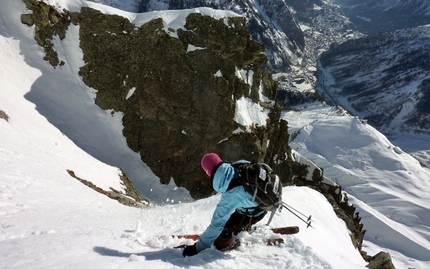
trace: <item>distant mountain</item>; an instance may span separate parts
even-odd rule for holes
[[[430,25],[384,33],[349,41],[337,46],[322,54],[320,60],[319,80],[323,93],[327,99],[350,110],[356,115],[368,119],[369,123],[378,128],[387,134],[398,132],[422,133],[429,134],[430,120]]]
[[[370,34],[414,27],[422,25],[430,24],[430,0],[362,0],[333,0],[334,3],[340,5],[344,13],[355,25],[357,30],[370,35]]]

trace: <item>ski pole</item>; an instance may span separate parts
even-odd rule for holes
[[[311,215],[309,216],[307,221],[305,220],[290,209],[287,206],[283,205],[285,209],[286,208],[289,211],[294,215],[305,223],[307,224],[307,228],[311,227],[315,229],[311,224]]]
[[[311,216],[308,216],[304,214],[298,210],[289,205],[284,202],[283,201],[284,206],[286,206],[295,211],[304,217],[308,218],[307,222],[308,220],[308,222],[311,221],[316,222],[313,220],[311,220]]]

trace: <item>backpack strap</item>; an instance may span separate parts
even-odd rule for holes
[[[242,163],[234,163],[230,165],[232,166],[239,171],[237,177],[233,177],[233,178],[228,187],[227,190],[228,191],[238,186],[242,186],[245,185],[246,180],[242,177],[241,172],[240,165],[241,167]]]
[[[244,186],[247,190],[247,186],[249,186],[249,182],[253,182],[256,186],[258,182],[258,176],[256,173],[255,178],[250,178],[249,175],[249,169],[251,165],[259,165],[258,163],[254,163],[250,162],[252,163],[235,163],[231,164],[234,168],[238,170],[238,177],[232,179],[232,180],[227,189],[227,191],[232,189],[238,186]],[[258,192],[258,188],[255,188],[253,195],[252,201],[256,201],[256,197]]]
[[[211,178],[211,186],[213,186],[213,182],[215,174],[217,170],[224,162],[223,162],[219,164],[214,167],[211,174],[212,174],[210,178]]]

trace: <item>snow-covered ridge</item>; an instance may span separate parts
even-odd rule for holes
[[[88,6],[94,9],[100,10],[102,13],[112,15],[119,15],[129,19],[131,23],[135,24],[138,27],[152,20],[162,18],[165,26],[164,28],[165,32],[171,34],[169,35],[175,36],[175,34],[170,31],[169,28],[175,30],[175,31],[180,28],[184,30],[185,21],[186,17],[191,13],[197,13],[201,14],[205,16],[210,16],[216,19],[224,19],[227,26],[227,17],[238,17],[241,16],[231,11],[221,10],[216,10],[209,8],[204,7],[184,10],[169,10],[155,11],[144,13],[136,13],[128,12],[121,10],[105,5],[92,2],[87,2]]]
[[[370,251],[374,246],[384,244],[384,248],[391,254],[397,268],[405,268],[407,263],[399,264],[399,258],[403,256],[413,257],[414,260],[429,261],[430,239],[427,229],[430,223],[427,215],[430,215],[429,193],[430,187],[430,171],[420,165],[418,161],[394,145],[384,136],[362,119],[345,115],[344,112],[333,107],[316,104],[297,112],[291,111],[284,114],[284,118],[288,120],[291,132],[296,134],[290,143],[291,147],[307,158],[314,161],[316,165],[324,169],[324,175],[342,186],[343,190],[347,192],[349,199],[357,208],[367,231],[363,245],[363,250]],[[427,268],[423,264],[416,268]]]

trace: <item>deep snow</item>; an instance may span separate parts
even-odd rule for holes
[[[121,114],[99,109],[94,103],[94,90],[84,85],[76,71],[82,64],[82,53],[78,45],[78,26],[71,26],[64,41],[54,40],[55,48],[67,65],[54,69],[43,59],[43,51],[33,39],[33,29],[20,23],[20,13],[28,13],[22,1],[6,0],[0,9],[0,109],[8,114],[9,120],[0,119],[0,268],[364,268],[365,264],[358,252],[352,247],[345,224],[336,217],[330,205],[322,195],[306,187],[284,187],[284,201],[304,213],[312,215],[315,229],[305,227],[304,223],[285,210],[275,217],[270,226],[298,225],[302,229],[299,234],[283,237],[287,243],[279,246],[264,246],[262,240],[273,236],[264,226],[264,219],[253,235],[239,234],[243,244],[239,249],[224,254],[210,248],[194,257],[182,258],[181,252],[170,247],[186,242],[166,235],[202,232],[208,224],[219,196],[193,202],[187,192],[171,183],[167,186],[159,184],[157,178],[135,153],[128,149],[121,133]],[[363,249],[373,255],[384,249],[390,253],[397,268],[430,268],[429,218],[430,200],[430,171],[419,166],[418,162],[399,148],[394,146],[382,135],[359,119],[340,113],[333,108],[319,104],[312,104],[300,111],[285,112],[283,117],[289,121],[290,133],[301,129],[300,134],[291,143],[292,148],[325,169],[325,176],[339,182],[359,211],[367,231]],[[69,176],[65,169],[74,170],[77,176],[90,180],[99,187],[121,189],[118,178],[118,167],[124,168],[131,179],[136,182],[142,194],[153,202],[152,207],[141,209],[126,207],[96,192]],[[154,16],[159,16],[180,26],[178,12],[152,12],[148,14],[133,14],[98,5],[100,9],[137,18],[141,22]],[[77,11],[81,5],[87,5],[85,0],[49,0],[52,5]],[[220,15],[233,15],[206,9],[202,12]],[[247,115],[249,111],[237,111],[241,115]]]

